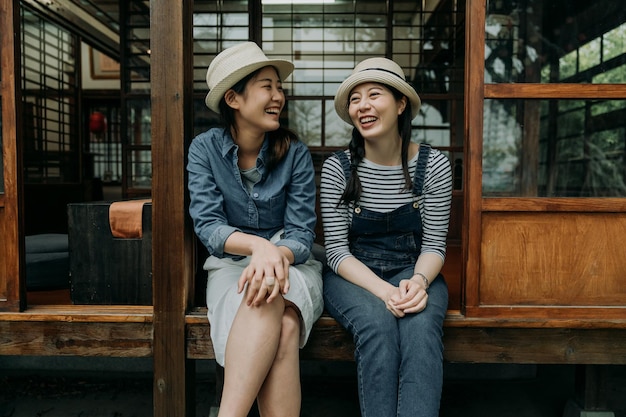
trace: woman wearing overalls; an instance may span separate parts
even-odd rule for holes
[[[371,58],[360,63],[340,86],[335,98],[335,108],[341,119],[354,126],[349,149],[335,154],[324,162],[321,179],[321,206],[328,266],[324,275],[324,299],[326,308],[333,317],[352,333],[354,339],[361,413],[363,417],[413,417],[438,415],[443,381],[443,359],[442,328],[448,301],[447,286],[440,272],[444,262],[451,201],[452,180],[449,160],[441,153],[424,144],[411,143],[411,121],[417,115],[421,102],[416,92],[405,80],[402,69],[394,62],[385,58]]]

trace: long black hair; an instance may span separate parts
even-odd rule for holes
[[[266,163],[266,168],[270,171],[277,166],[282,159],[288,152],[291,142],[298,140],[297,134],[291,130],[281,126],[276,130],[268,132],[268,138],[269,144]],[[224,129],[237,131],[235,121],[235,111],[226,102],[223,96],[218,105],[220,110],[221,120]],[[242,94],[245,90],[246,84],[262,70],[258,69],[245,77],[230,88],[237,94]]]
[[[362,190],[360,181],[357,171],[358,166],[365,156],[364,138],[355,126],[352,131],[352,137],[349,144],[350,160],[350,168],[351,174],[345,189],[339,201],[339,204],[347,204],[358,201]],[[401,154],[402,164],[405,182],[404,190],[410,190],[413,186],[408,167],[408,150],[411,140],[411,134],[412,110],[410,101],[407,97],[405,109],[398,117],[398,132],[402,140],[401,149]],[[383,85],[390,90],[397,101],[402,99],[404,95],[396,89],[387,85]]]

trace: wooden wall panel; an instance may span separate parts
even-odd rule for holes
[[[492,305],[583,306],[610,306],[623,307],[626,299],[626,259],[624,246],[626,242],[626,213],[519,213],[483,213],[482,237],[480,265],[480,306]]]

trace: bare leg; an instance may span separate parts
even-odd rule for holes
[[[244,300],[240,306],[230,331],[226,347],[224,368],[225,372],[223,392],[218,417],[246,417],[275,359],[281,335],[282,318],[285,308],[284,298],[280,297],[269,304],[263,304],[257,307],[248,307]]]
[[[301,400],[300,371],[299,364],[299,344],[300,322],[295,308],[287,307],[283,316],[281,335],[276,357],[257,399],[261,417],[296,417],[300,416]]]

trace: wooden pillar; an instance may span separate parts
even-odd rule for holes
[[[465,30],[466,44],[465,42],[464,107],[465,172],[464,193],[464,210],[463,223],[466,227],[462,238],[463,258],[465,265],[465,291],[463,303],[467,306],[477,306],[479,302],[479,287],[481,239],[482,217],[482,175],[484,86],[485,2],[466,0],[466,20]]]
[[[192,67],[190,58],[191,16],[192,2],[176,0],[151,0],[151,11],[151,81],[153,182],[152,186],[153,208],[153,282],[154,328],[153,341],[154,381],[154,417],[193,416],[195,409],[193,382],[192,362],[186,359],[185,332],[185,313],[193,284],[192,227],[187,213],[188,199],[186,191],[185,161],[192,124],[188,119],[192,116]]]
[[[25,274],[24,258],[19,255],[24,253],[23,224],[23,180],[21,158],[21,137],[22,127],[21,118],[20,47],[19,2],[10,0],[0,0],[0,65],[2,73],[0,88],[2,114],[0,150],[3,156],[0,167],[3,171],[2,178],[4,189],[0,197],[0,311],[13,311],[24,310],[26,303]]]

